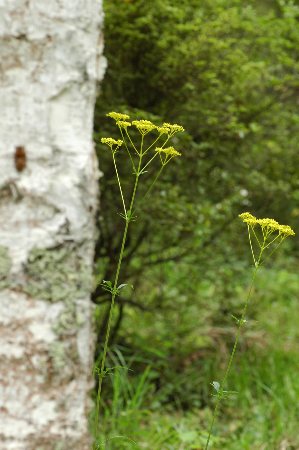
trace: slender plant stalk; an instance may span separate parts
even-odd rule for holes
[[[212,417],[209,429],[208,437],[205,446],[205,450],[208,450],[211,437],[214,425],[219,409],[221,401],[223,397],[224,392],[224,388],[231,370],[232,365],[235,355],[240,337],[241,333],[243,327],[246,322],[245,318],[247,313],[248,307],[250,300],[253,291],[256,278],[265,244],[265,240],[260,250],[260,254],[256,262],[254,255],[253,257],[255,264],[248,292],[242,312],[241,317],[238,321],[238,326],[233,347],[227,365],[224,375],[220,384],[220,387],[217,393],[217,398]],[[251,247],[251,241],[250,244]]]
[[[151,184],[148,189],[144,195],[143,199],[144,201],[152,190],[154,186],[161,174],[164,167],[163,165],[162,165],[156,176],[154,180]]]
[[[246,321],[246,316],[250,299],[252,294],[258,270],[260,266],[264,263],[265,259],[273,254],[282,243],[286,237],[295,235],[295,233],[290,226],[279,224],[276,220],[267,218],[263,219],[258,219],[249,212],[246,212],[239,215],[243,222],[247,224],[250,247],[254,263],[254,269],[249,289],[242,312],[240,319],[236,319],[238,326],[232,351],[229,358],[224,375],[220,384],[212,383],[217,392],[216,398],[217,398],[214,409],[209,429],[208,436],[205,446],[205,450],[208,450],[209,445],[212,434],[213,428],[219,409],[221,401],[225,396],[231,394],[233,391],[225,391],[224,389],[228,379],[237,348],[242,329]],[[262,260],[263,252],[269,248],[277,239],[280,239],[278,245],[274,245],[274,248],[272,252]],[[259,252],[258,257],[256,257],[252,243],[251,232],[253,233],[259,248]],[[263,238],[260,240],[254,229],[255,227],[259,227]]]
[[[111,148],[113,161],[120,192],[124,213],[120,215],[125,219],[125,226],[123,234],[120,252],[118,259],[116,272],[113,284],[109,281],[103,281],[103,285],[111,294],[111,299],[105,336],[104,345],[100,367],[97,370],[99,379],[96,400],[95,425],[94,423],[95,433],[94,450],[98,449],[99,429],[99,422],[103,379],[107,371],[105,370],[109,341],[114,309],[117,296],[121,287],[126,285],[118,286],[120,272],[124,254],[129,226],[129,224],[133,219],[133,209],[140,175],[145,173],[144,169],[148,167],[159,153],[161,159],[161,151],[165,156],[165,161],[161,160],[162,166],[156,177],[150,187],[145,196],[149,193],[160,175],[164,166],[175,156],[182,156],[179,152],[172,147],[164,148],[165,144],[175,133],[184,131],[182,126],[175,124],[164,124],[164,134],[166,129],[167,138],[161,147],[156,149],[154,154],[142,168],[143,158],[156,143],[162,135],[161,134],[154,140],[150,146],[144,149],[144,138],[150,132],[159,128],[149,121],[145,120],[134,121],[131,123],[126,121],[130,116],[121,113],[111,112],[106,115],[115,120],[121,134],[123,140],[116,140],[112,138],[102,138],[101,142]],[[115,155],[123,143],[131,161],[135,180],[130,202],[129,210],[126,208],[126,204],[117,167]],[[141,134],[141,141],[139,151],[135,146],[131,138],[127,128],[132,125],[136,127]],[[134,151],[138,157],[138,165],[137,170],[129,148],[130,143]],[[129,141],[127,144],[125,137],[125,133]]]
[[[172,158],[168,158],[170,159],[166,162],[163,162],[163,161],[160,154],[160,157],[162,164],[160,168],[160,169],[156,175],[156,176],[144,195],[143,200],[145,200],[152,190],[154,186],[158,180],[165,166]],[[161,136],[159,136],[154,143],[147,148],[145,152],[146,154],[148,151]],[[164,148],[166,144],[169,140],[169,137],[167,137],[167,138],[163,144],[162,144],[161,148]],[[152,160],[156,157],[157,153],[156,154],[143,168],[143,170],[147,167]]]
[[[96,407],[95,426],[95,437],[96,442],[99,434],[99,420],[101,401],[101,397],[103,378],[104,378],[105,366],[108,348],[110,333],[117,290],[118,281],[126,242],[129,225],[131,218],[136,195],[140,173],[140,171],[142,160],[142,147],[141,152],[139,158],[139,162],[137,171],[135,175],[135,182],[132,195],[129,209],[128,214],[125,213],[125,226],[122,241],[121,248],[118,261],[116,273],[114,281],[109,313],[107,328],[105,336],[104,346],[99,375],[99,381],[97,393]],[[125,211],[125,205],[123,205]]]
[[[133,169],[136,170],[134,161],[132,157],[131,153],[127,144],[125,138],[123,131],[121,127],[119,127],[119,128],[122,138],[123,141],[127,152],[129,156]]]
[[[115,157],[115,153],[113,151],[112,155],[114,166],[116,174],[119,187],[122,201],[124,210],[124,211],[125,216],[127,212],[126,209],[125,202],[122,189],[121,186],[119,175],[116,163]]]

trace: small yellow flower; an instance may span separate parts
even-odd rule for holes
[[[108,138],[101,138],[101,141],[102,143],[108,145],[112,150],[112,148],[115,144],[118,148],[119,147],[123,144],[123,141],[121,140],[116,140],[110,137]]]
[[[151,121],[147,120],[136,120],[132,122],[132,126],[133,124],[143,136],[144,135],[155,129],[156,127]]]
[[[252,213],[246,212],[245,212],[240,214],[239,213],[239,217],[244,221],[243,219],[251,218],[255,218],[256,217],[251,214]]]
[[[118,122],[117,120],[117,125],[121,128],[127,129],[126,128],[131,126],[132,124],[130,122],[119,120]]]
[[[263,229],[264,229],[269,232],[278,231],[280,226],[278,222],[273,219],[265,218],[263,219],[258,219],[257,222],[261,227]]]
[[[179,132],[183,132],[184,130],[185,129],[181,126],[177,124],[163,123],[163,127],[168,129],[168,132],[170,135],[171,136],[176,133]]]
[[[181,153],[174,149],[174,147],[170,147],[164,148],[159,147],[154,150],[159,153],[163,153],[168,157],[181,156]]]
[[[239,216],[242,220],[245,224],[246,223],[251,226],[255,226],[258,222],[258,221],[255,216],[248,212],[246,212],[239,215]]]
[[[295,234],[295,233],[291,227],[287,225],[280,225],[279,228],[279,233],[286,236],[286,237],[289,236],[294,236]]]
[[[169,129],[167,127],[161,126],[160,127],[158,126],[157,125],[156,129],[160,135],[164,134],[168,134],[169,133]]]
[[[117,122],[120,121],[124,121],[130,118],[129,115],[121,113],[113,112],[111,112],[107,114],[107,117],[109,117],[113,119]]]

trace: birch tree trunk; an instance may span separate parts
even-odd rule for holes
[[[92,342],[90,299],[95,231],[95,214],[97,206],[97,169],[92,140],[93,114],[96,92],[96,80],[102,78],[106,63],[102,55],[102,0],[0,0],[0,365],[0,450],[84,450],[90,448],[87,421],[87,413],[92,382],[91,371]]]

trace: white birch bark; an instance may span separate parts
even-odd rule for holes
[[[97,206],[97,181],[98,173],[92,141],[93,115],[96,92],[96,80],[101,79],[105,69],[105,61],[102,55],[102,0],[0,0],[0,450],[84,450],[90,448],[86,418],[92,384],[91,367],[92,360],[90,299],[95,231],[94,219]]]

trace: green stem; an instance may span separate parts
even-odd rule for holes
[[[256,266],[255,254],[254,253],[252,244],[250,232],[250,228],[248,224],[248,232],[249,240],[251,251],[255,266]]]
[[[154,141],[144,152],[144,154],[148,153],[149,150],[155,145],[162,135],[161,133]],[[168,139],[167,139],[165,143],[162,145],[166,145],[164,144],[166,143]]]
[[[267,248],[275,241],[280,237],[279,233],[274,239],[271,239],[273,240],[269,242],[264,248],[266,249]]]
[[[245,319],[250,299],[252,294],[257,273],[259,268],[262,255],[264,249],[264,245],[263,243],[258,259],[255,263],[255,267],[253,273],[249,289],[242,312],[241,317],[238,322],[238,327],[233,347],[222,381],[221,381],[219,390],[217,393],[217,400],[214,409],[212,418],[209,429],[209,432],[205,447],[205,450],[208,450],[209,445],[214,425],[218,412],[222,398],[223,390],[229,376],[237,348],[242,328],[245,322]]]
[[[140,156],[138,151],[135,146],[131,138],[127,129],[125,129],[126,133],[131,144],[133,148],[137,154],[139,156]]]
[[[121,186],[120,180],[116,163],[115,157],[115,153],[113,151],[112,153],[113,161],[116,173],[118,183],[122,200],[124,211],[125,215],[126,213],[126,208],[123,194]]]
[[[271,253],[265,256],[263,260],[263,264],[269,257],[271,257],[274,252],[279,248],[285,238],[286,237],[281,237],[281,240],[276,246]]]
[[[107,328],[105,336],[104,346],[100,369],[96,403],[95,430],[95,440],[97,441],[99,433],[99,419],[101,399],[102,386],[104,374],[109,341],[111,327],[112,323],[115,301],[117,293],[117,288],[121,266],[123,258],[127,235],[129,226],[130,218],[126,214],[126,222],[122,240],[121,248],[118,261],[117,267],[112,294],[110,306],[108,319]],[[141,149],[138,168],[136,175],[135,182],[131,199],[129,213],[131,216],[134,203],[139,179],[140,171],[142,160],[142,147]],[[96,442],[95,447],[96,449]]]
[[[155,159],[158,153],[159,152],[156,152],[153,157],[149,160],[141,170],[142,173],[146,167]]]
[[[257,241],[260,248],[261,248],[261,245],[256,233],[255,233],[253,225],[251,228]]]
[[[167,154],[166,157],[164,161],[164,164],[162,165],[166,166],[173,158],[173,156],[171,156],[168,158]]]
[[[125,136],[124,136],[122,128],[119,125],[119,129],[124,143],[128,154],[130,158],[134,172],[136,170],[134,162],[132,156],[125,139]]]
[[[144,202],[144,200],[148,195],[151,191],[153,187],[157,181],[162,172],[162,171],[164,167],[164,165],[162,165],[155,178],[153,182],[148,189],[143,197],[142,201],[143,200]]]

